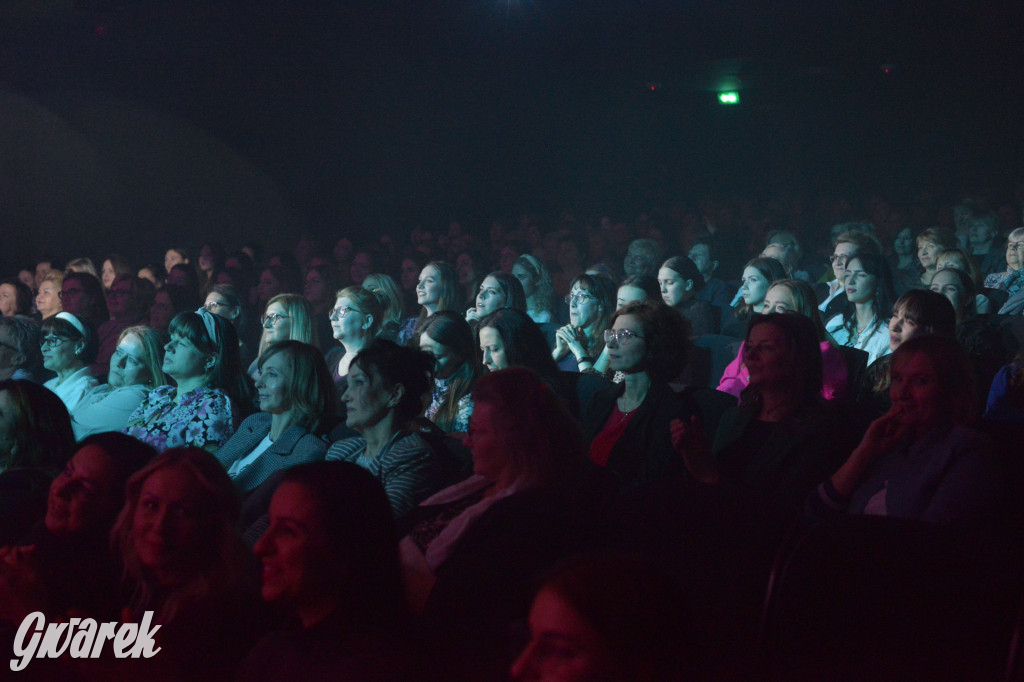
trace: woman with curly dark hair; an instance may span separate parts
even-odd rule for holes
[[[613,315],[611,327],[603,333],[609,354],[609,369],[624,373],[624,381],[596,394],[584,415],[585,430],[591,438],[590,455],[592,461],[615,475],[623,486],[632,487],[648,484],[667,475],[681,464],[670,438],[670,424],[673,419],[688,419],[696,413],[696,405],[688,395],[675,393],[668,384],[685,370],[690,327],[688,321],[672,309],[660,303],[643,302],[628,304]]]

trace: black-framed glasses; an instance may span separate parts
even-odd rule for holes
[[[610,344],[614,341],[618,345],[624,345],[632,342],[637,339],[643,339],[644,337],[628,329],[618,329],[620,330],[608,329],[604,331],[604,341],[606,345]]]
[[[71,340],[70,338],[56,335],[46,335],[40,341],[40,350],[49,350]]]
[[[204,304],[204,308],[208,311],[212,313],[216,314],[218,309],[222,307],[225,308],[232,308],[236,307],[226,303],[214,301],[209,301]]]
[[[83,293],[84,290],[80,288],[70,288],[72,289],[62,290],[58,292],[58,296],[60,299],[64,299],[66,295],[69,296],[74,296]]]

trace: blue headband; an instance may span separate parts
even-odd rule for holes
[[[217,329],[213,314],[203,307],[198,308],[195,313],[200,316],[205,326],[206,331],[214,347],[219,347],[217,339]]]

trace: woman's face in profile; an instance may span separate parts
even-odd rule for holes
[[[507,299],[498,281],[490,276],[486,276],[480,286],[476,299],[476,309],[478,316],[483,317],[503,308],[507,306]]]
[[[303,485],[286,481],[276,489],[269,507],[269,528],[252,549],[261,563],[261,597],[268,602],[286,602],[305,606],[326,594],[332,594],[332,580],[337,581],[340,577],[334,574],[337,562],[332,559],[327,538],[315,501]]]
[[[98,520],[117,512],[113,509],[114,463],[108,454],[97,445],[86,445],[76,452],[63,471],[52,482],[49,489],[45,526],[51,533],[58,534],[76,533],[97,526]]]
[[[608,676],[615,667],[610,655],[610,647],[601,635],[555,591],[543,588],[535,597],[529,616],[530,641],[511,667],[510,678],[516,682],[598,682],[615,678]]]

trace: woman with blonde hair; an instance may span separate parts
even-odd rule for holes
[[[41,320],[45,321],[63,310],[60,295],[64,277],[63,272],[56,270],[52,270],[42,277],[35,299],[35,304]]]
[[[317,346],[314,330],[312,307],[308,300],[299,294],[283,293],[274,296],[268,301],[264,313],[260,319],[262,329],[257,356],[248,368],[248,374],[254,381],[259,379],[259,358],[268,346],[278,341],[291,340],[299,341]]]
[[[378,273],[372,273],[365,278],[362,284],[363,288],[368,290],[377,296],[384,308],[382,324],[376,337],[395,342],[397,340],[403,316],[403,308],[401,292],[395,280],[386,274]]]
[[[273,343],[260,357],[260,378],[256,384],[260,411],[248,417],[231,438],[215,455],[240,491],[247,493],[262,485],[276,471],[298,464],[322,460],[329,444],[318,435],[332,426],[337,400],[329,372],[321,354],[313,345],[289,340]]]
[[[161,654],[149,659],[138,659],[134,677],[141,677],[143,672],[159,672],[169,675],[168,679],[225,679],[249,644],[238,640],[258,637],[259,628],[247,627],[238,632],[240,622],[251,622],[255,595],[245,594],[247,554],[235,531],[239,514],[239,500],[230,479],[214,457],[201,449],[188,447],[168,449],[127,480],[125,504],[110,535],[123,566],[123,579],[131,621],[140,622],[146,615],[161,626],[157,636]]]
[[[126,328],[119,336],[116,348],[111,358],[108,382],[92,389],[71,412],[72,422],[76,437],[80,440],[88,435],[109,431],[120,431],[124,429],[130,416],[151,390],[168,383],[162,368],[164,336],[155,330],[144,326]]]
[[[341,344],[343,351],[339,358],[337,349],[328,354],[328,363],[340,395],[345,390],[344,379],[348,373],[350,364],[357,354],[375,338],[381,329],[384,317],[384,306],[380,297],[376,294],[360,286],[350,286],[338,291],[335,306],[330,313],[330,317],[335,339]]]
[[[521,281],[527,302],[526,312],[537,324],[544,324],[552,322],[554,317],[554,290],[551,277],[546,268],[538,259],[529,254],[522,254],[516,260],[512,269],[512,275]]]

